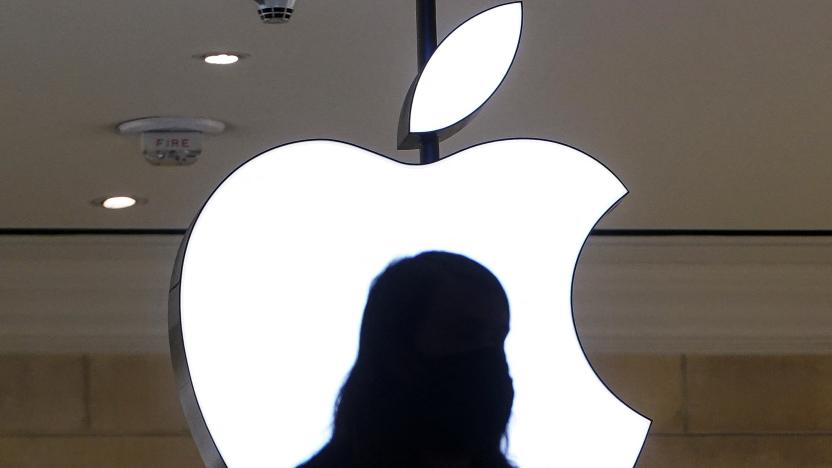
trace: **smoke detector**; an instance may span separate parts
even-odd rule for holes
[[[258,13],[262,22],[268,24],[287,23],[292,17],[296,0],[254,0],[258,5]]]
[[[201,154],[204,134],[218,134],[224,131],[226,126],[223,122],[206,118],[180,117],[149,117],[123,122],[117,126],[117,131],[123,135],[140,135],[142,152],[146,160],[153,165],[181,166],[195,163]]]

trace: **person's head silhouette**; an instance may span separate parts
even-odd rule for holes
[[[375,280],[370,290],[361,327],[358,357],[340,393],[336,407],[332,439],[304,467],[511,467],[501,449],[513,401],[513,388],[503,347],[509,327],[509,309],[506,295],[497,278],[483,266],[464,256],[442,252],[426,252],[393,263]]]

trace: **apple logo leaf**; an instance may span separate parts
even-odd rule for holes
[[[441,42],[417,80],[409,111],[409,133],[420,133],[440,131],[454,126],[478,110],[492,95],[504,79],[514,59],[519,43],[522,26],[522,2],[513,2],[489,9],[464,22]]]

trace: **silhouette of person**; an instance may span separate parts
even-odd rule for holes
[[[370,289],[361,326],[357,359],[340,392],[335,411],[333,432],[330,440],[314,457],[299,466],[305,468],[388,468],[472,468],[511,467],[502,450],[514,394],[503,344],[509,328],[509,310],[507,297],[497,278],[486,268],[465,256],[443,252],[426,252],[392,263],[375,279]]]

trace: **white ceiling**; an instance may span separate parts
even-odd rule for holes
[[[185,228],[213,187],[234,167],[258,152],[293,140],[319,137],[345,140],[406,161],[417,155],[395,150],[397,120],[404,95],[415,73],[414,0],[298,1],[297,13],[289,25],[260,25],[252,0],[146,0],[133,2],[96,0],[55,3],[9,0],[0,4],[0,227]],[[442,145],[444,155],[486,140],[523,136],[553,139],[580,148],[608,165],[630,189],[630,195],[601,224],[611,228],[832,229],[832,133],[827,128],[832,120],[832,2],[803,0],[673,0],[526,0],[524,32],[515,65],[500,89],[468,128]],[[203,158],[192,167],[155,167],[143,162],[137,139],[118,136],[112,128],[120,121],[151,115],[202,115],[229,122],[230,131],[207,141]],[[440,37],[466,18],[501,1],[437,1]],[[89,200],[118,192],[149,198],[149,204],[117,213],[91,207]],[[252,54],[250,58],[228,68],[209,67],[191,56],[224,48]]]

